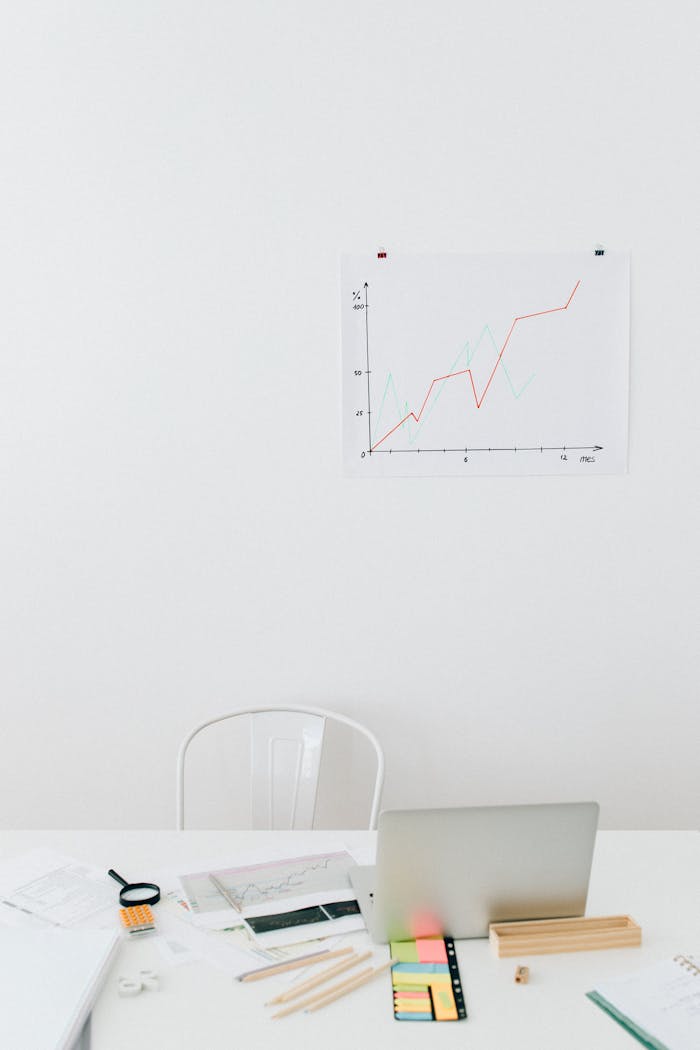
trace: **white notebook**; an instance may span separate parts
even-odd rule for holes
[[[27,1050],[68,1050],[78,1038],[87,1019],[115,954],[119,939],[117,932],[102,930],[75,930],[55,928],[45,930],[0,928],[0,984],[3,1004],[0,1013],[0,1047]]]
[[[652,1050],[700,1050],[700,957],[680,955],[629,975],[605,981],[587,995]]]

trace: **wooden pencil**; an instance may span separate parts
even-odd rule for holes
[[[326,950],[310,954],[284,963],[274,964],[251,971],[239,976],[238,980],[242,982],[254,981],[309,965],[325,962],[333,958],[346,955],[354,951],[350,946],[330,951]]]
[[[272,1015],[273,1019],[281,1018],[302,1009],[308,1012],[317,1009],[327,1004],[372,980],[377,975],[390,969],[397,961],[392,959],[388,963],[375,968],[369,967],[361,971],[352,978],[335,985],[319,994],[313,995],[292,1004]]]
[[[338,963],[316,976],[312,977],[290,990],[275,997],[264,1005],[275,1005],[292,1000],[344,971],[357,965],[371,956],[372,951],[367,951],[357,956],[353,953],[352,957]]]
[[[315,994],[299,1000],[272,1015],[272,1019],[279,1019],[297,1011],[306,1009],[327,995],[347,987],[353,981],[343,981],[327,990],[322,994]],[[371,967],[362,970],[357,974],[355,979],[366,978],[373,972]]]
[[[241,907],[232,895],[218,878],[214,874],[210,873],[208,877],[217,890],[237,913],[241,915]]]
[[[387,963],[372,969],[363,975],[359,975],[353,980],[349,981],[341,986],[336,986],[336,990],[329,989],[327,993],[314,998],[313,1002],[306,1007],[306,1012],[312,1012],[321,1008],[361,986],[373,980],[375,976],[391,969],[397,960],[392,959]]]

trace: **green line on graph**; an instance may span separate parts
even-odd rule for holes
[[[487,337],[493,351],[498,355],[499,349],[489,326],[485,325],[472,349],[469,342],[461,349],[448,371],[452,372],[459,371],[458,367],[463,359],[465,368],[469,367],[483,340]],[[398,419],[402,419],[409,413],[408,402],[401,406],[392,373],[389,372],[376,419],[373,423],[374,434],[380,432],[379,426],[385,406],[390,394]],[[429,419],[445,388],[445,384],[441,384],[421,420],[417,425],[408,420],[408,445],[415,443],[424,425]],[[513,397],[518,400],[536,376],[534,372],[518,390],[516,388],[504,364],[501,365]]]

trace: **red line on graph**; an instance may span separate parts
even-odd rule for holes
[[[475,403],[478,410],[481,406],[508,344],[516,325],[519,321],[566,310],[569,306],[581,282],[579,278],[576,283],[566,303],[562,306],[515,317],[512,323],[481,396],[477,394],[471,369],[469,368],[433,379],[419,411],[417,415],[412,411],[410,412],[378,441],[371,446],[371,452],[376,449],[411,417],[418,423],[420,419],[436,383],[462,375],[468,375],[470,381]]]

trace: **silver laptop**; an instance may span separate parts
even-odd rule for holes
[[[487,936],[490,922],[584,915],[599,811],[597,802],[389,811],[380,813],[376,865],[353,868],[351,878],[365,922],[374,940],[379,943],[435,935],[469,938]]]

